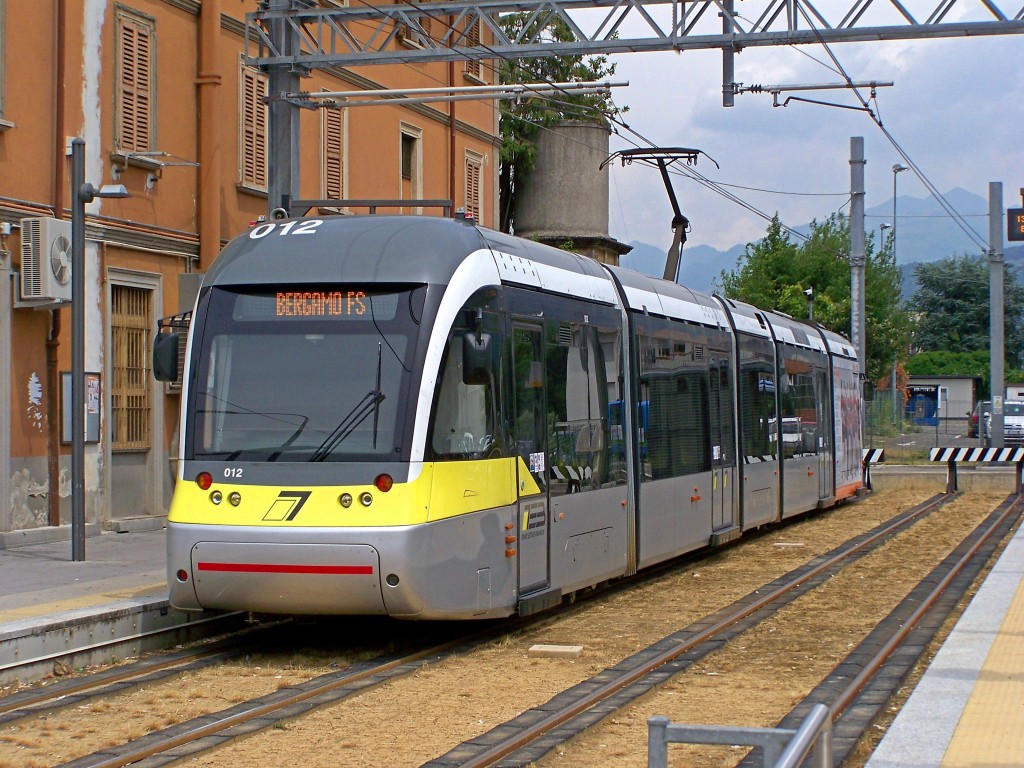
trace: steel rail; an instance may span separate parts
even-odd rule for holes
[[[461,768],[473,768],[490,765],[638,680],[652,670],[673,660],[858,552],[873,545],[912,523],[954,497],[948,494],[938,494],[873,534],[825,560],[792,580],[728,615],[677,646],[660,654],[653,660],[592,692],[570,707],[552,714],[523,731],[521,735],[504,741],[478,756],[460,764]],[[313,686],[297,693],[210,721],[203,717],[204,723],[161,739],[133,749],[128,745],[109,748],[92,756],[99,760],[88,763],[89,756],[72,761],[76,768],[119,768],[307,701],[351,684],[426,658],[442,654],[475,638],[494,634],[495,629],[489,628],[461,636],[371,668],[338,677],[322,684]]]
[[[0,672],[7,672],[69,657],[79,654],[92,652],[113,646],[120,645],[161,635],[195,628],[207,624],[239,617],[240,613],[234,612],[201,619],[184,624],[179,624],[117,637],[67,649],[48,653],[26,659],[0,665]]]
[[[87,758],[80,758],[71,762],[82,768],[120,768],[178,747],[273,713],[290,706],[296,705],[354,683],[417,661],[442,654],[478,636],[493,634],[494,630],[489,628],[476,631],[373,667],[336,678],[328,682],[272,702],[268,702],[248,710],[219,718],[214,721],[133,749],[126,750],[116,755],[93,762],[86,762]],[[108,753],[114,748],[108,748],[102,751]]]
[[[975,541],[914,611],[902,624],[901,628],[880,648],[878,652],[861,670],[830,707],[832,719],[836,720],[854,700],[868,682],[899,647],[924,616],[931,610],[950,584],[976,556],[979,550],[995,532],[1008,516],[1019,510],[1024,501],[1018,496],[996,520],[990,523],[982,535]]]
[[[949,496],[940,495],[928,500],[910,514],[893,523],[852,547],[834,555],[800,576],[757,599],[752,603],[724,617],[677,646],[665,651],[633,670],[601,686],[572,704],[547,716],[480,754],[460,764],[460,768],[484,768],[531,743],[550,731],[593,707],[657,669],[705,642],[789,592],[857,552],[885,538],[949,500]]]
[[[229,658],[235,654],[234,647],[238,646],[244,637],[256,632],[270,631],[291,621],[283,620],[253,628],[246,628],[204,646],[187,649],[164,655],[147,658],[130,664],[113,667],[90,674],[79,679],[66,679],[39,689],[20,692],[0,698],[0,715],[31,707],[37,708],[64,697],[96,690],[107,686],[187,664],[201,659],[216,660],[220,657]],[[26,664],[39,663],[33,661]]]

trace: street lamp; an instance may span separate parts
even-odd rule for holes
[[[896,244],[897,178],[899,173],[910,169],[906,166],[898,163],[893,165],[891,169],[893,174],[893,208],[892,231],[892,263],[896,265]],[[891,375],[892,405],[892,421],[894,425],[899,423],[900,418],[899,407],[896,399],[897,369],[898,359],[894,359]],[[882,228],[886,227],[883,223]]]
[[[892,236],[893,240],[893,258],[894,264],[896,257],[896,214],[897,182],[897,174],[910,169],[908,167],[897,163],[892,166],[893,180],[893,217],[892,226],[893,232]]]
[[[893,228],[891,224],[884,222],[880,224],[879,243],[878,251],[880,252],[884,250],[885,240],[885,234],[886,230]]]
[[[71,188],[72,208],[72,274],[72,374],[71,397],[72,427],[72,501],[71,512],[73,561],[85,561],[85,492],[84,469],[85,417],[85,269],[84,260],[85,217],[84,206],[99,197],[123,198],[130,196],[124,185],[106,185],[99,189],[85,181],[85,141],[77,136],[71,141],[72,159]]]

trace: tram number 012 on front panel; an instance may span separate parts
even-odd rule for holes
[[[1007,210],[1007,239],[1010,241],[1024,241],[1024,208],[1012,208]]]

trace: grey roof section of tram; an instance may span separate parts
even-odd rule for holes
[[[608,281],[608,276],[597,262],[565,251],[456,220],[423,216],[389,216],[365,215],[289,219],[262,224],[237,237],[228,244],[211,267],[204,280],[204,285],[247,285],[377,283],[407,283],[446,284],[468,255],[485,247],[573,273]]]
[[[781,313],[766,311],[745,303],[732,299],[724,298],[720,300],[726,305],[736,325],[737,331],[770,338],[771,333],[766,324],[770,324],[776,331],[775,336],[782,341],[824,352],[824,346],[818,341],[823,337],[825,345],[833,355],[855,360],[857,356],[852,343],[846,338],[817,324],[809,324]],[[786,329],[787,333],[779,334],[779,329]]]
[[[622,287],[627,308],[640,312],[646,312],[666,317],[682,319],[713,327],[728,328],[729,324],[723,309],[714,298],[696,292],[680,284],[652,277],[620,267],[606,267],[618,280]]]

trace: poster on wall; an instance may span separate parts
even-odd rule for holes
[[[98,443],[100,433],[101,376],[98,372],[85,372],[85,443]],[[72,372],[61,372],[61,423],[62,429],[61,440],[62,444],[70,444],[72,440],[72,403],[71,399],[72,379]]]

